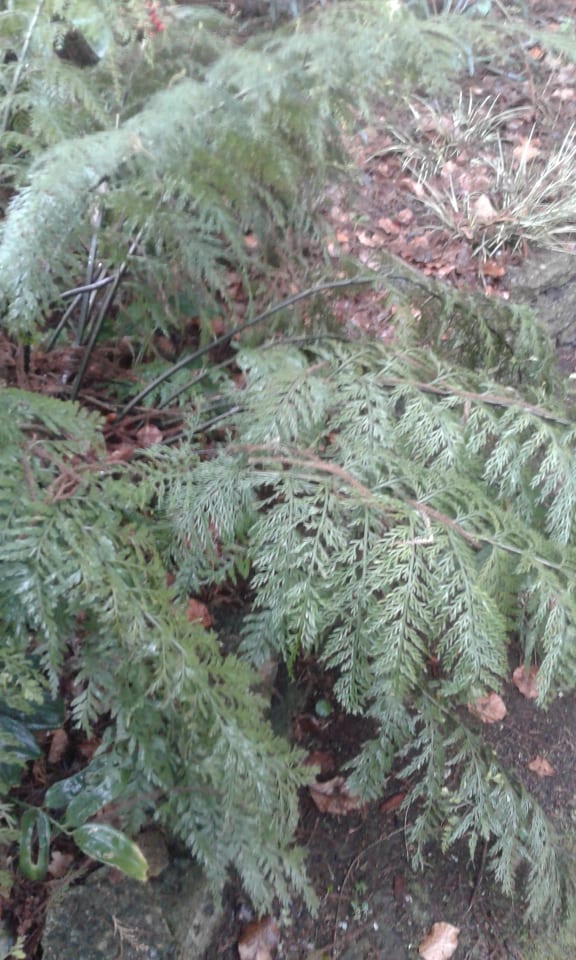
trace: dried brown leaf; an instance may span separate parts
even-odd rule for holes
[[[64,853],[58,850],[53,850],[51,854],[50,860],[47,871],[50,876],[55,879],[59,879],[65,876],[70,866],[74,859],[73,855],[69,853]]]
[[[499,278],[505,275],[505,267],[497,261],[493,260],[487,260],[482,264],[481,269],[483,276],[494,278]]]
[[[414,212],[409,208],[407,207],[402,209],[396,214],[396,218],[402,225],[406,225],[412,222],[414,218]]]
[[[520,693],[528,699],[536,699],[538,695],[538,686],[537,679],[538,671],[535,666],[531,666],[527,673],[523,664],[514,670],[512,676],[512,681]]]
[[[187,620],[192,623],[201,623],[207,630],[212,624],[212,619],[208,609],[204,603],[194,598],[190,598],[187,605],[186,616]]]
[[[337,776],[323,783],[317,781],[309,786],[311,797],[320,812],[335,815],[345,815],[360,808],[362,804],[359,798],[348,793],[345,786],[345,777]]]
[[[538,147],[539,140],[529,138],[521,138],[521,142],[513,149],[513,156],[516,163],[520,165],[524,165],[531,160],[539,156],[541,152]]]
[[[545,758],[537,756],[527,764],[527,768],[541,778],[553,776],[555,774],[555,770]]]
[[[123,443],[110,449],[107,456],[107,461],[111,463],[129,461],[132,457],[136,448],[133,444]]]
[[[377,221],[377,225],[387,234],[394,235],[398,236],[401,232],[401,229],[395,221],[388,217],[382,217]]]
[[[91,759],[101,743],[101,739],[96,737],[82,741],[75,746],[76,751],[87,760]]]
[[[399,907],[404,907],[406,904],[408,899],[408,895],[404,878],[401,874],[396,874],[393,878],[392,888],[394,899]]]
[[[279,940],[279,928],[273,917],[265,916],[261,920],[250,923],[244,928],[237,944],[240,960],[271,960],[278,946]]]
[[[370,248],[377,248],[382,246],[383,238],[376,232],[373,231],[359,230],[356,235],[358,242],[364,246]]]
[[[447,960],[453,955],[457,948],[460,929],[446,922],[439,922],[433,924],[430,932],[426,935],[419,945],[419,954],[426,960]]]
[[[335,761],[333,755],[327,752],[316,750],[312,750],[307,756],[304,761],[304,765],[318,767],[320,774],[324,776],[335,771]]]
[[[62,728],[55,730],[52,736],[47,759],[49,764],[54,764],[58,763],[68,748],[69,740],[67,732]]]
[[[478,718],[484,723],[494,723],[503,720],[507,713],[506,707],[501,697],[497,694],[492,692],[486,696],[480,698],[468,704],[468,711]]]
[[[487,225],[493,222],[498,216],[498,214],[487,194],[481,194],[472,205],[471,208],[474,219],[480,224]]]
[[[396,811],[402,804],[406,796],[405,792],[398,792],[389,797],[380,804],[380,810],[383,812],[388,813]]]
[[[147,424],[137,431],[136,436],[141,447],[148,447],[160,442],[163,438],[162,430],[152,424]]]
[[[411,259],[418,263],[426,263],[432,259],[433,254],[427,237],[422,235],[412,238],[408,244],[406,245]]]

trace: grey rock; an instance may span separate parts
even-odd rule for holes
[[[70,887],[52,896],[49,903],[42,943],[44,960],[114,960],[120,956],[125,960],[200,960],[205,955],[222,916],[222,909],[215,903],[200,869],[188,860],[179,859],[168,866],[159,878],[144,884],[125,878],[113,881],[108,868],[98,869],[80,886]]]
[[[572,253],[561,253],[557,251],[542,250],[534,253],[520,266],[508,268],[507,279],[513,300],[525,303],[535,309],[542,323],[556,341],[557,346],[573,345],[576,341],[576,255]]]

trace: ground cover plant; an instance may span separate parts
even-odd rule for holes
[[[16,346],[5,367],[19,388],[38,384],[46,354],[62,350],[58,380],[49,380],[51,397],[5,387],[0,394],[1,480],[2,764],[3,843],[19,843],[19,869],[39,879],[55,836],[71,837],[87,853],[142,877],[146,867],[128,838],[153,817],[187,845],[219,888],[232,864],[259,909],[299,892],[315,903],[294,838],[298,789],[315,779],[302,754],[269,730],[255,670],[272,657],[291,669],[305,655],[334,676],[333,698],[343,712],[369,718],[374,732],[348,766],[342,796],[368,800],[382,795],[392,771],[411,785],[404,802],[412,862],[421,866],[426,841],[439,838],[445,850],[465,837],[472,858],[485,849],[486,863],[508,893],[520,875],[533,916],[560,907],[566,878],[560,842],[536,801],[505,772],[467,710],[501,687],[511,656],[536,670],[540,705],[574,687],[574,473],[572,415],[553,367],[553,348],[529,311],[491,305],[423,283],[373,268],[371,276],[348,263],[332,289],[368,280],[375,299],[405,317],[394,346],[348,342],[331,317],[338,309],[324,263],[311,295],[287,297],[276,335],[240,342],[242,330],[261,327],[273,310],[254,310],[288,256],[299,266],[322,235],[317,213],[327,175],[340,173],[345,154],[341,135],[374,93],[442,83],[474,54],[475,23],[461,16],[429,26],[409,12],[363,2],[319,11],[317,25],[291,24],[238,45],[237,25],[209,10],[82,3],[65,8],[40,2],[8,7],[1,23],[8,50],[3,67],[5,214],[0,249],[3,324]],[[241,580],[252,599],[240,651],[222,651],[215,636],[186,616],[190,596]],[[47,787],[29,801],[24,782],[40,752],[33,730],[63,727],[98,746],[82,771],[54,751]],[[131,373],[91,401],[108,419],[77,405],[98,343],[123,338]],[[149,363],[150,345],[184,334],[188,315],[194,314],[195,349],[178,364]],[[139,443],[104,444],[133,413],[141,431]],[[245,318],[232,325],[233,290],[243,290]],[[332,54],[335,34],[343,55],[336,65]],[[111,823],[92,821],[106,805]],[[302,323],[294,307],[312,303]]]

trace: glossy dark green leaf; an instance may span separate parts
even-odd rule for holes
[[[87,824],[73,831],[72,837],[79,848],[88,856],[96,860],[114,867],[134,879],[145,882],[148,876],[148,864],[139,847],[124,834],[108,825],[102,824]]]
[[[66,809],[64,825],[69,828],[76,828],[84,823],[106,804],[115,800],[124,789],[125,781],[117,769],[109,769],[106,757],[97,757],[86,768],[70,777],[51,786],[45,796],[45,805],[51,809]]]
[[[12,764],[0,762],[0,793],[4,794],[19,782],[23,764]]]
[[[22,873],[27,879],[35,881],[43,880],[47,872],[49,857],[51,832],[50,823],[44,811],[40,809],[28,809],[22,817],[19,845],[19,867]]]
[[[89,781],[93,779],[98,779],[100,772],[104,767],[104,758],[96,758],[89,765],[79,772],[52,785],[45,794],[44,803],[49,809],[62,809],[66,807],[87,788]]]
[[[0,714],[0,757],[9,762],[12,760],[25,762],[40,756],[41,752],[31,731],[25,724],[4,714]]]
[[[46,695],[42,703],[34,705],[30,712],[15,710],[3,706],[0,710],[0,716],[4,716],[9,717],[18,721],[24,725],[30,730],[51,730],[59,728],[62,724],[64,719],[64,701],[60,698],[55,700]]]
[[[66,827],[74,828],[84,823],[106,804],[111,802],[119,796],[123,789],[123,784],[115,773],[105,775],[100,782],[90,784],[71,800],[67,809],[64,822]]]

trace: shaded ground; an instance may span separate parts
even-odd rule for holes
[[[462,960],[532,960],[576,956],[576,932],[568,926],[560,937],[557,922],[551,944],[551,931],[524,921],[524,902],[507,900],[491,881],[485,850],[480,848],[472,862],[465,844],[444,854],[436,844],[427,846],[425,872],[413,871],[404,839],[404,814],[397,809],[408,785],[392,782],[381,800],[344,816],[319,812],[309,795],[303,796],[298,840],[306,848],[309,873],[320,902],[318,916],[313,918],[301,903],[279,917],[281,928],[280,956],[292,960],[406,960],[417,955],[417,947],[434,922],[447,922],[459,928],[459,946],[454,956]],[[502,693],[508,713],[502,722],[481,727],[505,769],[536,797],[563,837],[568,860],[576,843],[576,694],[558,698],[547,711],[540,710],[510,682]],[[332,760],[324,779],[341,770],[369,731],[361,722],[335,713],[321,722],[315,715],[315,704],[326,696],[326,686],[310,689],[304,703],[290,692],[296,711],[287,715],[294,737],[312,751],[316,763],[323,756]],[[243,901],[239,891],[231,891],[225,923],[204,960],[237,960],[236,941],[242,930],[238,905]],[[527,765],[537,757],[548,761],[553,772],[546,777],[529,770]]]

